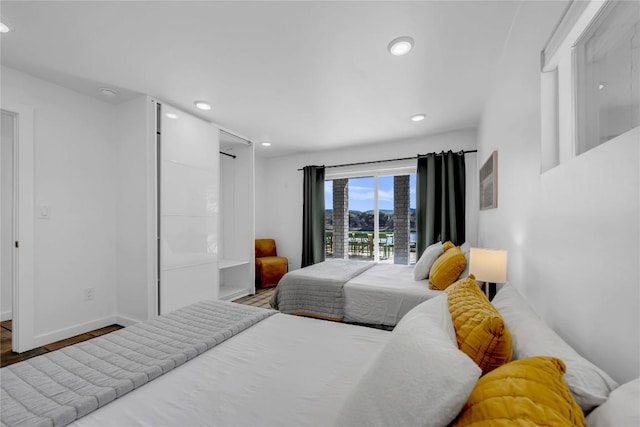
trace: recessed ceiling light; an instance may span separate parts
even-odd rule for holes
[[[426,117],[426,115],[422,113],[418,114],[416,114],[412,116],[411,115],[411,120],[415,122],[418,122],[424,120]]]
[[[9,26],[4,23],[0,22],[0,33],[7,33],[12,30],[11,29]]]
[[[391,54],[395,56],[401,56],[407,54],[412,48],[414,44],[413,38],[407,36],[403,36],[395,39],[390,42],[388,46],[388,49]]]
[[[195,101],[194,104],[198,109],[204,110],[206,111],[211,110],[211,105],[204,101]]]
[[[601,83],[598,85],[598,89],[601,90],[605,88],[605,84]]]
[[[177,119],[178,117],[179,116],[173,113],[167,113],[166,116],[167,117],[171,119]]]
[[[100,93],[106,97],[112,98],[110,97],[115,97],[117,93],[115,90],[108,88],[102,87],[104,88],[99,88]]]
[[[267,147],[271,146],[271,143],[269,142],[264,141],[266,142],[261,142],[261,145],[265,147]]]

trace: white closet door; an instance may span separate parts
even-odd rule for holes
[[[218,203],[219,183],[219,132],[217,127],[164,104],[161,110],[160,195],[160,264],[159,309],[162,314],[198,301],[217,298],[219,277],[218,272],[218,227],[219,207]]]

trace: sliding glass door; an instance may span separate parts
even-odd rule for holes
[[[330,180],[325,181],[325,252],[327,258],[366,260],[388,263],[406,264],[415,263],[415,175],[381,175]]]
[[[363,177],[361,178],[353,178],[348,180],[348,201],[349,223],[349,249],[348,253],[350,259],[354,259],[375,260],[374,244],[376,207],[375,192],[375,177]]]
[[[378,246],[377,254],[380,261],[394,263],[394,176],[382,176],[377,177],[378,183],[377,188],[378,210],[378,236],[377,240]]]
[[[334,226],[333,203],[333,180],[326,180],[324,188],[325,190],[325,259],[334,258]]]
[[[416,212],[416,203],[417,198],[416,187],[416,174],[409,174],[409,264],[415,264],[417,261],[416,251],[417,245]]]

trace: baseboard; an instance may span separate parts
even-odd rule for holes
[[[242,289],[228,294],[223,296],[219,296],[219,299],[223,301],[230,301],[246,296],[250,295],[251,293],[250,291],[246,289]]]
[[[6,311],[0,313],[0,321],[12,320],[12,311]]]
[[[129,317],[120,315],[116,315],[114,324],[115,323],[119,325],[127,327],[140,322],[140,321]]]
[[[81,324],[40,335],[37,335],[34,339],[34,348],[42,346],[61,340],[88,332],[118,323],[117,316],[113,315],[85,323]]]

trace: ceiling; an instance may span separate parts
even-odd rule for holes
[[[449,130],[475,127],[492,85],[492,78],[519,5],[519,1],[301,2],[128,1],[42,2],[2,0],[1,16],[14,31],[1,35],[1,62],[5,65],[104,100],[97,88],[106,86],[118,90],[118,95],[106,102],[119,103],[139,94],[147,94],[195,114],[255,141],[270,140],[272,147],[258,147],[258,155],[273,156],[419,137]],[[387,51],[388,42],[401,35],[415,38],[415,47],[407,56],[393,57]],[[208,112],[197,111],[192,102],[205,99],[214,107]],[[428,118],[421,122],[411,122],[410,115],[424,112]]]

